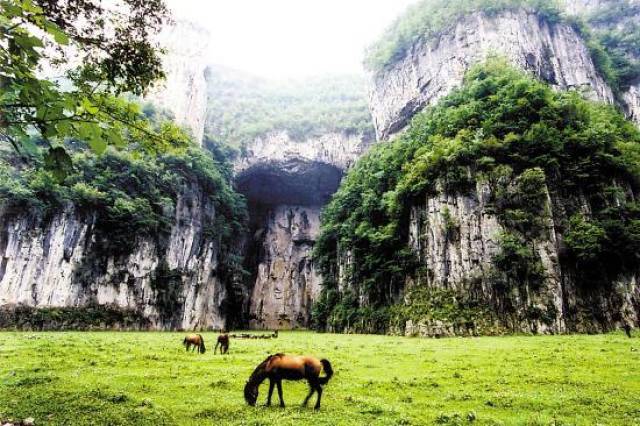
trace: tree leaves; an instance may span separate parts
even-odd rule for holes
[[[143,3],[125,0],[134,16],[144,9],[146,15],[134,21],[104,9],[94,0],[79,2],[54,2],[39,0],[0,0],[0,47],[0,80],[0,143],[10,143],[26,158],[36,158],[39,147],[32,140],[42,138],[45,146],[54,146],[44,156],[45,166],[59,178],[65,177],[71,158],[63,153],[66,139],[81,139],[96,153],[101,154],[111,145],[120,148],[135,142],[134,146],[150,152],[163,152],[173,149],[184,149],[189,143],[186,134],[174,126],[160,127],[148,122],[136,105],[114,96],[125,88],[132,88],[138,92],[143,90],[162,74],[159,66],[158,51],[154,49],[149,37],[161,26],[166,9],[160,0]],[[63,79],[49,80],[42,78],[39,70],[42,64],[54,65],[67,59],[67,50],[84,57],[84,67],[67,71]],[[133,60],[130,56],[141,48],[146,54],[135,59],[135,66],[124,67],[110,78],[100,64],[107,59],[113,62]],[[104,50],[110,41],[128,51],[128,58],[120,58],[117,51]],[[105,28],[104,17],[119,29],[118,39]],[[96,22],[94,28],[86,26],[84,18],[93,16],[102,19],[102,25]],[[146,26],[153,21],[157,27]],[[139,46],[134,49],[127,50],[132,45]]]
[[[52,147],[44,157],[44,162],[46,169],[50,171],[57,180],[61,183],[66,178],[73,168],[72,160],[64,148],[60,147]]]

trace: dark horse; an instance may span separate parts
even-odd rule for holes
[[[193,345],[192,352],[197,347],[199,353],[204,354],[206,351],[206,349],[203,337],[199,334],[191,334],[184,337],[183,344],[188,352]]]
[[[216,354],[218,346],[220,345],[221,350],[221,354],[225,354],[228,352],[229,346],[229,335],[227,334],[222,334],[217,337],[217,342],[214,349],[214,354]]]
[[[259,386],[267,377],[270,381],[269,391],[267,401],[267,406],[270,405],[274,387],[277,385],[279,398],[281,407],[284,407],[282,391],[282,380],[299,380],[306,379],[310,385],[310,390],[303,403],[305,407],[314,392],[318,393],[317,400],[314,408],[319,410],[321,401],[322,389],[322,385],[324,385],[329,381],[333,374],[333,370],[329,361],[325,359],[320,360],[314,357],[308,356],[289,356],[282,354],[271,355],[260,364],[256,368],[250,377],[244,388],[244,396],[247,403],[253,406],[255,405],[258,397],[258,390]],[[320,374],[323,369],[326,376],[320,378]]]

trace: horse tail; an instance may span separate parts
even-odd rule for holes
[[[325,371],[325,376],[319,378],[319,383],[322,385],[326,384],[330,380],[334,373],[330,362],[326,359],[321,359],[320,361],[323,367],[324,373]]]
[[[199,351],[202,355],[203,354],[206,352],[206,349],[203,337],[201,336],[203,335],[198,334],[198,335],[200,339]]]

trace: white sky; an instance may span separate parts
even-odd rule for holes
[[[361,62],[364,50],[407,6],[417,0],[167,0],[176,17],[193,21],[208,29],[212,34],[210,62],[249,72],[255,75],[273,78],[299,77],[327,73],[363,73]]]

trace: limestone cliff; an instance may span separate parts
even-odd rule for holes
[[[263,229],[257,230],[262,246],[260,250],[260,260],[251,297],[250,314],[250,326],[256,328],[278,329],[283,328],[305,327],[309,325],[311,307],[320,291],[321,280],[313,266],[312,255],[313,245],[319,231],[319,223],[320,207],[316,206],[305,207],[280,205],[270,209]]]
[[[586,290],[576,282],[571,266],[563,262],[564,245],[562,224],[567,218],[563,217],[562,200],[553,200],[548,191],[545,209],[550,214],[545,220],[545,232],[535,243],[535,251],[544,270],[544,280],[534,286],[522,285],[506,291],[495,286],[496,273],[493,260],[500,250],[499,237],[506,229],[495,214],[491,187],[484,183],[477,183],[475,189],[468,194],[428,196],[411,209],[409,244],[416,253],[421,264],[428,272],[418,280],[420,285],[428,288],[453,290],[455,294],[468,295],[484,306],[492,306],[494,310],[488,323],[475,323],[471,325],[473,331],[461,326],[459,321],[436,321],[427,319],[406,325],[405,334],[431,336],[462,334],[473,332],[498,332],[505,329],[539,333],[586,332],[600,332],[616,326],[622,318],[635,323],[640,319],[640,288],[637,275],[622,277],[609,288]]]
[[[69,208],[49,219],[1,210],[0,215],[0,303],[4,310],[19,310],[24,307],[43,308],[59,307],[80,309],[100,306],[132,313],[138,320],[127,327],[159,329],[177,328],[190,329],[223,328],[226,322],[221,307],[226,296],[226,290],[219,278],[219,250],[215,238],[205,236],[205,226],[216,218],[213,206],[207,203],[201,188],[185,188],[179,196],[175,210],[175,222],[167,241],[131,236],[136,242],[133,252],[122,257],[102,253],[96,248],[95,213]],[[64,321],[53,325],[45,322],[42,327],[65,327]],[[16,318],[14,324],[0,324],[0,326],[20,326],[23,318]]]
[[[518,331],[539,333],[602,332],[626,323],[640,324],[640,293],[638,272],[633,267],[617,277],[612,276],[591,287],[576,266],[565,239],[569,229],[570,216],[577,211],[589,218],[598,202],[576,191],[562,192],[562,179],[543,188],[546,195],[542,232],[529,240],[530,265],[535,263],[537,277],[534,284],[526,278],[506,278],[497,261],[504,252],[505,240],[513,230],[496,211],[494,189],[467,170],[474,185],[468,190],[459,191],[440,188],[419,199],[401,198],[410,215],[393,231],[401,246],[408,245],[416,255],[408,269],[416,268],[416,272],[379,283],[372,292],[371,276],[379,277],[357,262],[367,263],[367,241],[341,230],[332,222],[327,237],[326,258],[331,260],[325,272],[332,282],[327,295],[328,301],[336,290],[342,295],[338,300],[345,308],[337,313],[324,306],[327,326],[369,331],[384,328],[374,315],[367,316],[371,294],[388,305],[408,307],[396,318],[421,317],[419,321],[396,324],[398,331],[427,336]],[[551,17],[527,8],[514,8],[468,13],[437,29],[427,36],[408,37],[401,32],[417,22],[410,17],[393,27],[389,43],[412,40],[396,51],[397,55],[371,74],[370,105],[378,139],[383,144],[405,129],[414,116],[462,85],[464,75],[473,66],[491,56],[498,56],[548,84],[557,91],[576,89],[589,99],[618,106],[628,118],[640,123],[640,91],[637,79],[616,80],[598,57],[594,42],[614,28],[617,33],[632,32],[640,20],[638,1],[567,0],[562,2],[567,15],[579,15],[593,33],[580,28],[564,16]],[[353,188],[369,188],[373,193],[393,178],[375,161],[384,161],[375,157],[357,175]],[[442,151],[429,154],[429,142],[419,154],[420,160],[410,159],[404,164],[412,178],[422,177],[432,183],[428,168],[441,160]],[[353,219],[349,211],[368,211],[370,217],[378,212],[368,197],[359,206],[360,197],[347,195],[336,208],[335,217]],[[626,202],[633,203],[637,196],[632,189],[613,180],[603,185],[626,193]],[[361,308],[362,325],[353,325],[341,315],[355,305]],[[378,171],[384,177],[368,186],[366,170]],[[623,54],[632,58],[630,69],[637,63],[633,47]],[[428,125],[418,119],[415,124],[428,135]],[[414,143],[419,144],[426,135],[416,130]],[[360,219],[374,229],[381,225],[374,220]],[[458,172],[454,170],[444,170],[445,181]],[[483,127],[475,128],[471,122],[468,131],[482,133]],[[360,272],[360,282],[353,278],[353,270]],[[614,11],[624,5],[628,13]],[[402,140],[394,146],[401,152]],[[414,160],[419,166],[409,169]],[[376,46],[390,47],[382,42]]]
[[[183,125],[191,131],[196,141],[202,143],[206,118],[207,102],[207,85],[206,81],[207,53],[209,46],[209,33],[204,29],[192,23],[184,21],[179,21],[163,30],[159,37],[159,41],[166,50],[163,60],[163,66],[166,76],[165,80],[160,82],[144,99],[173,113],[177,123]]]
[[[636,0],[564,0],[564,5],[568,14],[577,16],[585,21],[594,35],[609,38],[614,34],[634,34],[640,24],[640,1]],[[636,75],[618,94],[616,101],[623,110],[628,118],[640,125],[640,80]],[[625,56],[636,63],[640,62],[640,58],[632,43],[622,46]]]
[[[236,188],[247,196],[251,221],[251,230],[247,243],[246,269],[252,272],[247,284],[250,298],[247,315],[251,327],[268,329],[306,327],[310,325],[311,308],[320,290],[321,280],[313,265],[312,250],[319,231],[319,218],[322,207],[337,189],[343,173],[370,145],[372,141],[364,135],[335,133],[300,141],[293,140],[285,130],[258,138],[246,147],[244,154],[235,162]]]
[[[558,89],[583,89],[591,98],[612,103],[614,94],[597,71],[585,42],[575,29],[566,24],[549,22],[534,12],[522,9],[518,11],[507,11],[494,15],[483,13],[474,13],[459,20],[434,38],[416,43],[405,57],[387,69],[373,75],[370,96],[370,106],[378,138],[385,139],[403,129],[414,114],[438,100],[460,85],[464,74],[470,66],[481,61],[490,55],[504,56],[515,65],[529,71]]]
[[[245,152],[235,164],[236,173],[240,173],[259,163],[270,162],[280,162],[297,159],[302,161],[315,162],[331,165],[343,170],[351,166],[356,159],[365,152],[367,148],[373,141],[362,135],[357,134],[331,133],[299,141],[293,140],[286,131],[271,133],[262,137],[257,138],[245,148]]]

